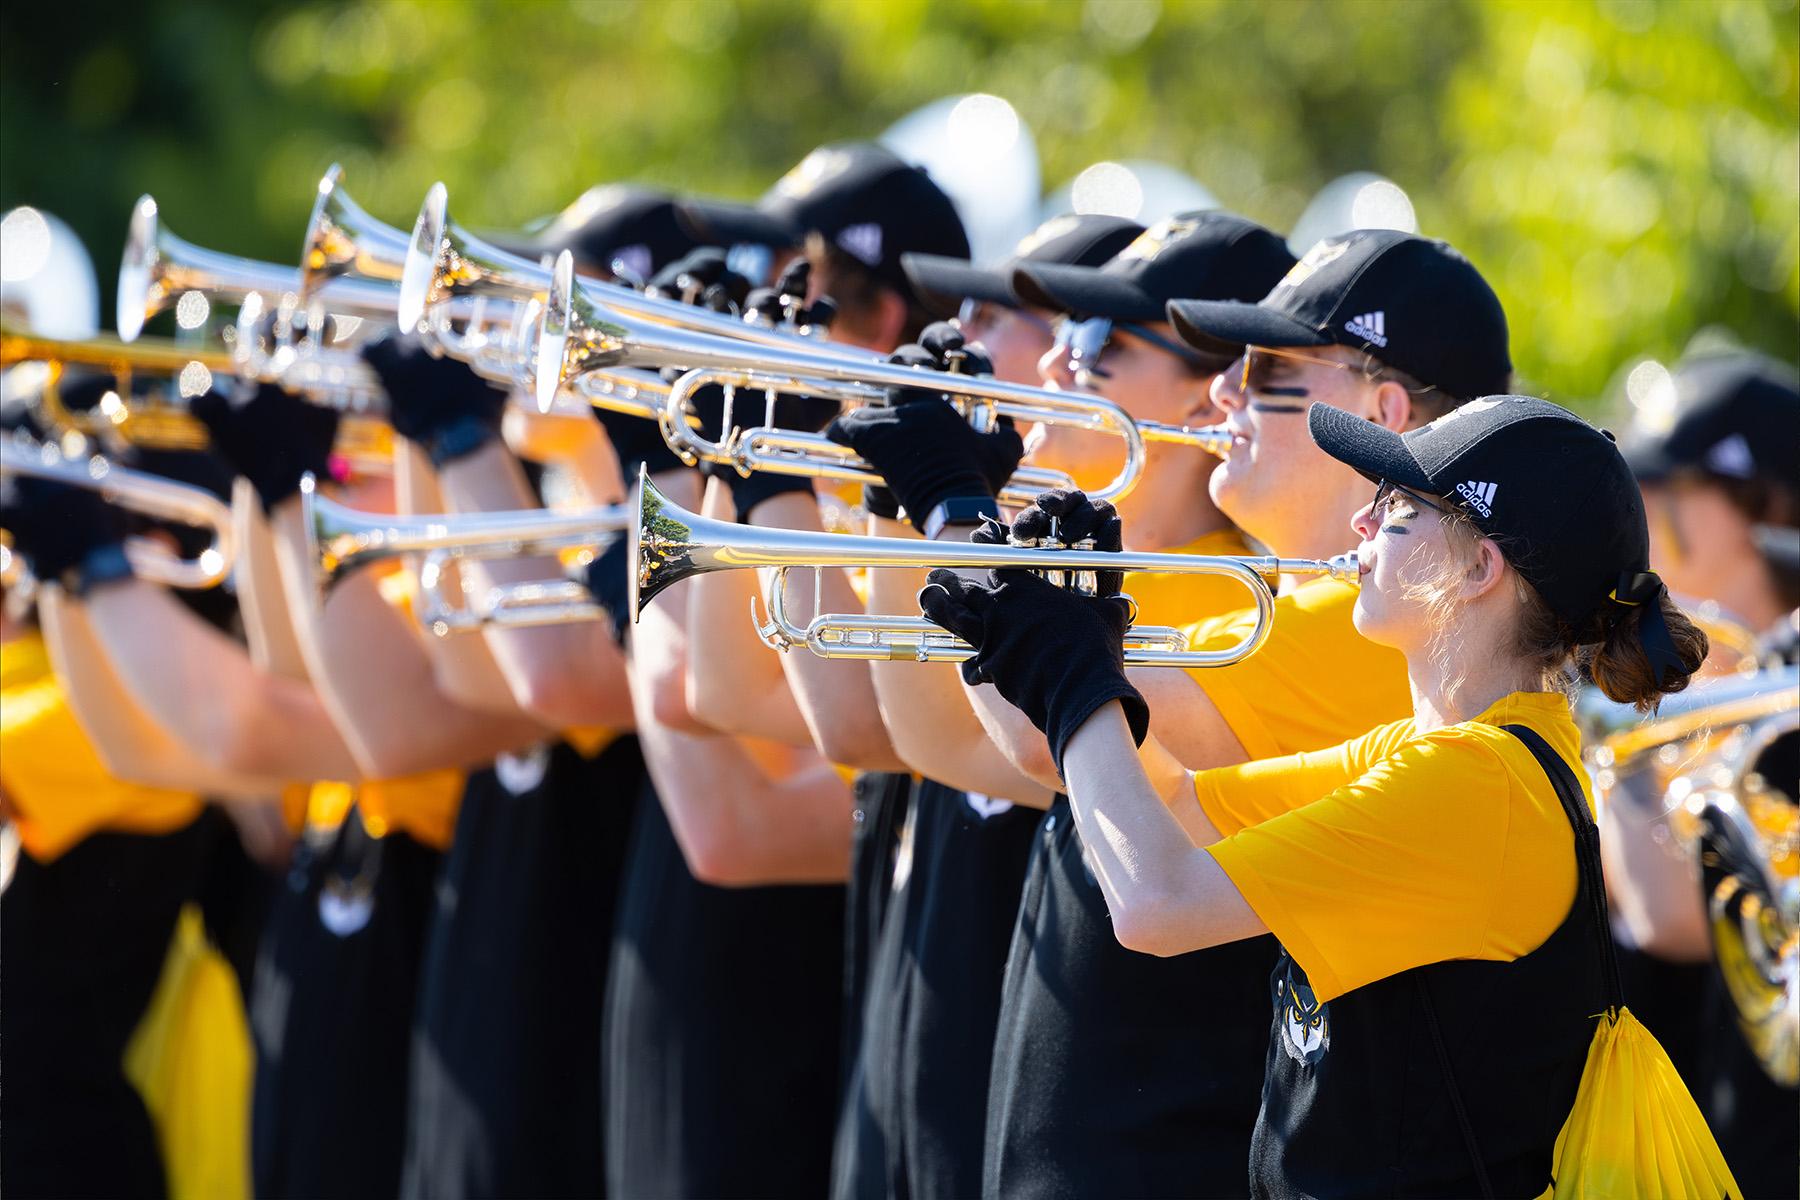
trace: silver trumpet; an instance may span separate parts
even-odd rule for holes
[[[850,450],[816,434],[764,428],[733,434],[734,442],[708,442],[688,428],[689,400],[698,386],[715,381],[760,389],[772,400],[775,394],[814,395],[851,403],[876,402],[891,388],[924,388],[952,391],[979,422],[1007,416],[1026,421],[1050,420],[1120,437],[1124,445],[1123,465],[1113,479],[1090,493],[1097,499],[1114,500],[1134,487],[1145,463],[1145,437],[1127,413],[1101,398],[928,371],[890,363],[828,358],[812,348],[800,353],[769,346],[751,346],[693,331],[651,324],[605,306],[575,287],[571,256],[565,252],[558,260],[543,316],[534,374],[539,405],[545,408],[560,387],[594,370],[613,371],[620,367],[680,367],[707,371],[672,388],[663,415],[663,429],[672,446],[689,457],[791,474],[880,483],[880,476]],[[1025,503],[1049,487],[1072,486],[1073,480],[1061,472],[1027,466],[1001,493],[1007,503]],[[739,457],[739,445],[748,440],[754,458]]]
[[[119,273],[115,316],[119,338],[130,343],[140,335],[146,321],[192,291],[211,303],[240,304],[250,294],[259,293],[297,303],[302,290],[301,278],[293,268],[212,251],[181,239],[161,225],[156,200],[145,194],[134,205]],[[392,285],[375,284],[355,279],[338,279],[319,289],[311,300],[326,313],[378,319],[393,311]]]
[[[302,485],[303,522],[308,541],[308,561],[314,565],[321,592],[327,592],[356,568],[421,555],[418,615],[423,626],[440,636],[490,625],[519,626],[596,619],[603,613],[580,581],[564,579],[500,585],[472,593],[467,572],[457,570],[461,604],[450,601],[448,578],[454,565],[475,560],[557,555],[561,551],[598,548],[627,530],[631,517],[627,505],[607,506],[565,513],[538,509],[507,512],[407,515],[376,514],[347,507],[321,496],[309,478]]]
[[[1268,636],[1274,617],[1273,580],[1284,574],[1324,576],[1355,584],[1360,577],[1353,554],[1325,560],[1116,552],[1046,546],[991,546],[755,528],[709,519],[679,508],[643,477],[632,527],[630,590],[634,617],[658,592],[685,579],[723,569],[775,567],[778,582],[770,598],[771,620],[761,626],[766,639],[779,648],[802,645],[821,657],[959,663],[973,656],[973,648],[919,616],[819,615],[803,628],[787,620],[778,580],[788,569],[841,567],[894,568],[1014,568],[1040,571],[1064,586],[1091,588],[1094,571],[1130,571],[1228,576],[1244,585],[1258,614],[1254,626],[1237,644],[1218,650],[1191,651],[1177,630],[1133,625],[1127,636],[1126,664],[1190,668],[1231,665],[1255,653]]]
[[[218,585],[231,570],[234,551],[231,509],[204,489],[117,466],[97,455],[83,460],[63,457],[55,448],[18,435],[0,441],[0,480],[10,476],[33,477],[97,491],[107,501],[151,517],[208,530],[213,537],[209,546],[191,559],[178,556],[153,540],[133,536],[124,547],[136,577],[173,588],[204,589]],[[16,579],[22,575],[22,562],[15,562],[9,569]]]

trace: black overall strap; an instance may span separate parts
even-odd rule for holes
[[[1574,831],[1578,877],[1578,901],[1587,903],[1603,967],[1606,1008],[1617,1009],[1623,1002],[1621,978],[1615,950],[1611,939],[1601,865],[1597,826],[1590,816],[1580,784],[1569,765],[1533,729],[1515,724],[1502,727],[1518,739],[1538,761],[1552,785]],[[1494,1195],[1478,1142],[1455,1078],[1426,980],[1422,975],[1414,976],[1426,1021],[1482,1197],[1490,1199]]]
[[[1622,980],[1615,947],[1612,939],[1601,863],[1598,828],[1589,813],[1581,785],[1567,762],[1551,748],[1539,734],[1525,726],[1515,724],[1502,727],[1521,741],[1539,762],[1556,791],[1575,833],[1579,893],[1584,893],[1592,917],[1593,933],[1602,968],[1606,1008],[1616,1009],[1624,1004]]]

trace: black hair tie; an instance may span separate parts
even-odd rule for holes
[[[1623,572],[1608,600],[1622,608],[1644,608],[1638,627],[1639,640],[1660,687],[1666,688],[1680,681],[1686,673],[1686,668],[1673,643],[1662,609],[1662,599],[1667,593],[1666,585],[1654,571]]]

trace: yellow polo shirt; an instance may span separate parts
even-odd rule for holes
[[[1580,769],[1580,739],[1565,696],[1521,692],[1508,695],[1468,721],[1420,735],[1410,719],[1392,722],[1333,748],[1195,773],[1194,800],[1224,837],[1208,851],[1305,972],[1320,1003],[1415,966],[1453,959],[1511,961],[1540,946],[1566,917],[1578,883],[1572,831],[1548,775],[1523,743],[1500,727],[1515,723],[1534,730],[1574,769],[1592,809],[1585,773]]]

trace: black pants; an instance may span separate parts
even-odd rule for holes
[[[1166,959],[1125,950],[1116,940],[1101,890],[1085,863],[1066,799],[1059,798],[1039,827],[1008,963],[993,1057],[983,1194],[991,1197],[1076,1200],[1095,1195],[1154,1197],[1244,1195],[1249,1189],[1249,1145],[1259,1109],[1268,1035],[1268,977],[1277,951],[1272,937],[1254,938]]]
[[[96,833],[48,864],[21,852],[11,881],[0,901],[0,1042],[4,1075],[0,1093],[0,1179],[9,1197],[156,1197],[166,1193],[164,1169],[150,1117],[122,1069],[122,1056],[154,993],[182,905],[194,896],[221,818],[213,813],[172,834]]]
[[[599,1064],[606,978],[615,904],[643,767],[635,739],[626,736],[588,760],[566,743],[511,757],[504,768],[471,775],[444,865],[425,955],[414,1037],[407,1156],[402,1193],[413,1197],[598,1196],[604,1188]]]
[[[699,883],[688,871],[659,802],[647,783],[641,795],[617,921],[606,1017],[606,1162],[610,1194],[637,1200],[665,1197],[805,1197],[826,1192],[837,1086],[843,963],[844,889],[835,885],[723,889]]]
[[[399,1189],[404,1143],[410,1037],[421,953],[440,855],[401,832],[373,840],[354,809],[340,828],[318,844],[301,843],[274,907],[258,960],[250,1015],[257,1055],[252,1117],[252,1158],[255,1195],[268,1200],[289,1197],[392,1197]]]
[[[955,1200],[980,1193],[989,1073],[1004,970],[1039,812],[977,797],[926,780],[911,801],[910,868],[895,892],[871,965],[861,1052],[840,1116],[832,1193],[839,1198],[913,1197],[917,1200]]]

